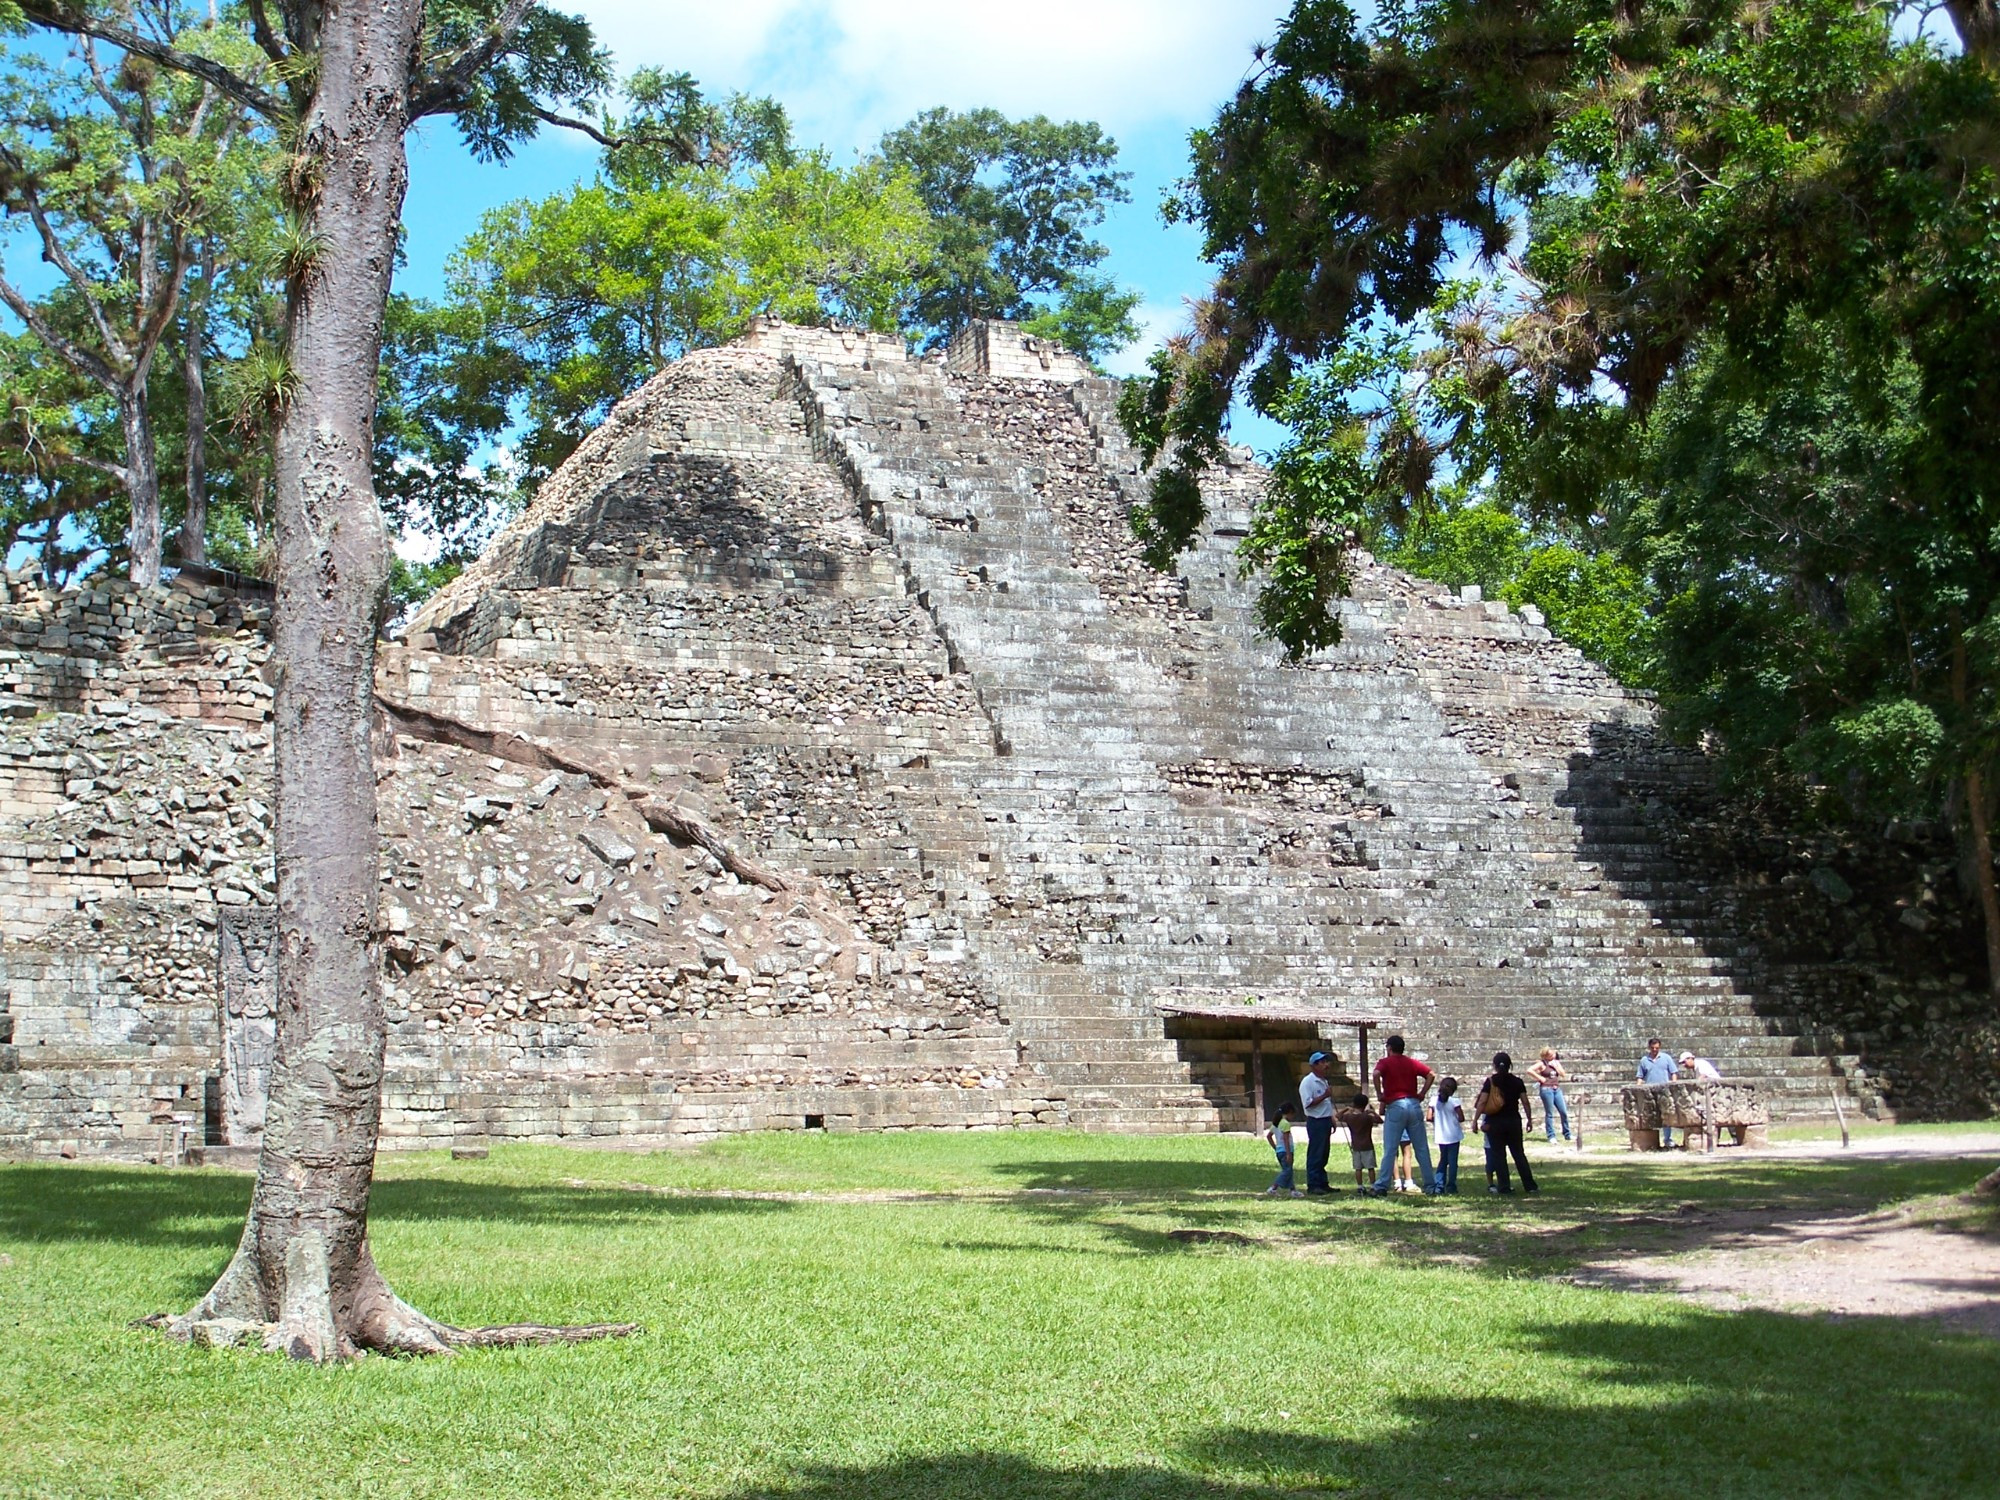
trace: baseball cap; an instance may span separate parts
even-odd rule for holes
[[[1690,1051],[1684,1051],[1678,1055],[1677,1061],[1686,1062],[1694,1060],[1694,1054]]]
[[[1308,1065],[1314,1065],[1322,1061],[1331,1061],[1330,1055],[1323,1051],[1314,1051],[1308,1058]]]

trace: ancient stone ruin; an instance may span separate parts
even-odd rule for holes
[[[1259,1090],[1286,1091],[1321,1037],[1359,1074],[1353,1030],[1318,1016],[1392,1019],[1441,1068],[1475,1076],[1492,1050],[1556,1044],[1609,1121],[1644,1035],[1662,1034],[1757,1085],[1779,1118],[1824,1110],[1852,1072],[1797,1020],[1840,965],[1775,964],[1731,924],[1732,904],[1666,857],[1659,823],[1668,793],[1702,785],[1705,766],[1656,742],[1651,711],[1523,612],[1365,564],[1341,646],[1294,668],[1256,634],[1233,552],[1261,471],[1241,460],[1215,478],[1205,540],[1172,577],[1143,567],[1125,518],[1143,483],[1113,415],[1115,386],[1005,324],[974,327],[945,358],[917,360],[883,337],[764,324],[738,345],[687,356],[622,403],[474,568],[429,603],[381,657],[382,951],[391,1030],[384,1138],[412,1146],[495,1138],[674,1138],[762,1128],[1248,1128]],[[186,573],[160,591],[104,580],[59,593],[14,574],[0,618],[0,1153],[176,1157],[189,1146],[254,1143],[269,1042],[271,931],[268,596],[248,583]]]

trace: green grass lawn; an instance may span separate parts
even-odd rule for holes
[[[1711,1312],[1668,1297],[1588,1290],[1559,1279],[1577,1260],[1669,1230],[1677,1217],[1760,1203],[1863,1209],[1958,1193],[1993,1164],[1976,1160],[1666,1159],[1543,1155],[1546,1193],[1530,1199],[1263,1201],[1264,1155],[1241,1137],[1142,1139],[1026,1133],[880,1136],[760,1135],[657,1156],[521,1146],[469,1164],[434,1156],[384,1158],[372,1227],[379,1261],[405,1297],[451,1322],[641,1320],[647,1332],[632,1340],[315,1369],[248,1352],[195,1350],[125,1325],[140,1314],[192,1304],[228,1257],[249,1192],[241,1175],[63,1165],[0,1168],[0,1496],[345,1496],[1060,1497],[1240,1500],[1269,1495],[1985,1495],[2000,1485],[2000,1345],[1922,1323]]]

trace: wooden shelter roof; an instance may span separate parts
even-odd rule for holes
[[[1171,994],[1155,997],[1154,1006],[1160,1014],[1209,1019],[1332,1025],[1366,1030],[1399,1023],[1397,1018],[1382,1013],[1345,1010],[1300,999],[1260,999],[1254,1003],[1196,994]]]

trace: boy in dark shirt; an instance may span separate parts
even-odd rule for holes
[[[1351,1106],[1337,1111],[1336,1122],[1349,1130],[1352,1162],[1358,1189],[1367,1189],[1377,1168],[1377,1160],[1373,1137],[1373,1130],[1382,1123],[1382,1116],[1370,1108],[1367,1094],[1357,1094]]]

